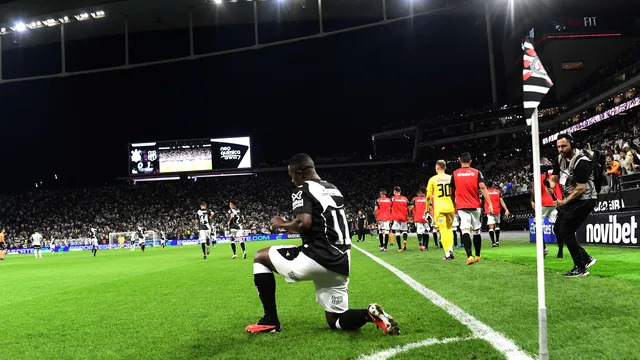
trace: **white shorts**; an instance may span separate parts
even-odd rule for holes
[[[488,219],[487,220],[487,225],[498,225],[495,227],[499,228],[500,222],[500,215],[492,214],[487,215]]]
[[[199,240],[201,244],[207,242],[205,241],[211,237],[211,230],[200,230],[199,233]]]
[[[551,206],[547,207],[543,206],[542,209],[542,217],[545,218],[549,218],[550,223],[555,223],[555,221],[557,217],[557,210],[556,208]]]
[[[424,234],[429,231],[429,227],[428,223],[416,222],[416,231],[418,235],[420,235]]]
[[[379,231],[389,231],[390,229],[390,221],[378,221],[378,227]]]
[[[460,218],[460,226],[461,230],[470,229],[474,231],[479,231],[481,228],[481,219],[480,221],[481,212],[479,208],[477,209],[462,209],[458,210],[458,214]]]
[[[459,218],[458,214],[454,214],[453,222],[452,223],[452,228],[456,230],[459,225]]]
[[[392,230],[398,231],[407,232],[407,222],[402,222],[394,221],[392,226]]]
[[[272,246],[269,250],[269,258],[278,273],[283,276],[288,283],[304,281],[313,281],[316,289],[316,302],[320,304],[327,312],[338,313],[342,313],[348,310],[348,287],[349,277],[334,272],[327,269],[300,251],[300,247],[292,246]],[[350,259],[350,250],[348,250],[348,255]]]

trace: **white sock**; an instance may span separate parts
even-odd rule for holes
[[[336,328],[336,329],[340,329],[340,330],[342,329],[339,323],[339,319],[338,319],[335,324]]]

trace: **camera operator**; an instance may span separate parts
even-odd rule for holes
[[[567,277],[576,277],[589,275],[587,268],[596,263],[596,259],[590,256],[579,244],[575,234],[579,226],[583,223],[594,208],[597,202],[597,191],[593,172],[594,166],[593,160],[584,152],[576,148],[573,138],[568,134],[560,134],[557,139],[556,146],[560,154],[554,166],[553,175],[549,182],[552,189],[559,183],[563,188],[563,199],[558,199],[553,203],[559,209],[554,228],[558,242],[562,241],[570,251],[575,267],[564,275]]]

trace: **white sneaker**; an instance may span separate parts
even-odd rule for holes
[[[380,252],[383,252],[384,250],[383,246],[382,248],[381,246],[379,249]]]
[[[238,258],[237,257],[237,256],[235,253],[232,257],[232,259]]]

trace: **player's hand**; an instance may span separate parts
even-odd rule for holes
[[[554,206],[559,207],[565,205],[565,203],[563,199],[562,200],[558,200],[554,201]]]
[[[507,210],[506,209],[505,215],[508,216],[510,215],[510,212]]]
[[[531,205],[534,210],[535,208],[535,203],[533,202],[531,202]]]
[[[280,216],[275,216],[272,221],[272,226],[276,228],[280,228],[283,227],[286,222],[286,220]]]
[[[551,195],[555,194],[554,193],[554,190],[549,187],[546,187],[546,192]]]
[[[489,210],[489,214],[493,214],[493,206],[494,205],[490,204],[488,210]]]

